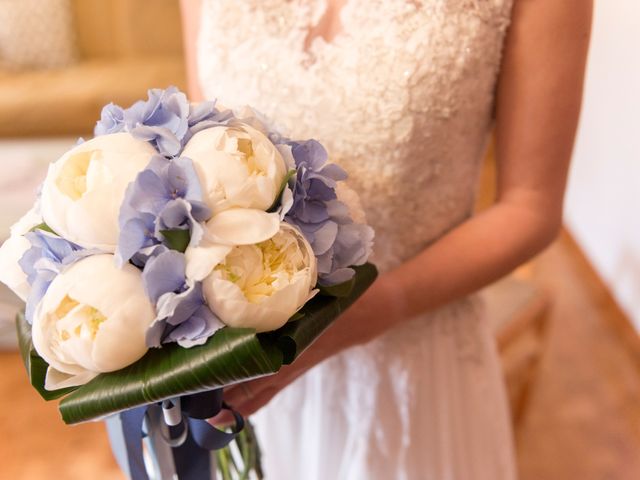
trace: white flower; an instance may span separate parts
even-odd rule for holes
[[[187,278],[197,281],[204,279],[221,260],[237,245],[252,245],[267,240],[275,235],[280,230],[280,219],[277,213],[267,213],[256,209],[234,208],[219,213],[211,218],[205,225],[204,237],[197,246],[189,246],[185,252],[186,260],[186,274]]]
[[[18,262],[26,251],[31,247],[30,242],[23,236],[34,227],[42,223],[38,205],[36,205],[29,211],[15,224],[11,228],[11,236],[0,246],[0,281],[6,285],[25,302],[30,290],[30,286],[27,281],[27,277],[21,268]]]
[[[181,155],[192,160],[203,187],[204,199],[214,214],[230,208],[239,207],[266,211],[274,202],[279,193],[288,170],[285,160],[274,144],[261,132],[247,124],[236,123],[232,126],[218,126],[200,131],[188,142]]]
[[[64,238],[86,248],[97,248],[110,252],[114,252],[118,238],[118,214],[128,184],[133,181],[138,173],[145,168],[155,151],[149,143],[134,138],[128,133],[118,133],[96,137],[75,147],[51,165],[43,185],[41,202],[43,218],[50,228]]]
[[[205,298],[213,312],[227,325],[234,327],[243,327],[254,328],[259,332],[274,330],[280,327],[316,293],[314,289],[317,277],[316,261],[310,246],[298,230],[288,224],[282,223],[279,232],[272,238],[259,244],[233,247],[224,259],[203,282],[203,287]]]
[[[118,370],[136,361],[146,353],[145,334],[155,317],[155,312],[145,293],[140,271],[129,263],[118,269],[115,265],[113,254],[102,254],[87,257],[72,265],[54,279],[36,310],[32,328],[32,338],[35,349],[49,365],[44,388],[49,390],[85,384],[100,373]]]
[[[187,144],[181,156],[191,159],[202,184],[204,200],[213,212],[212,218],[205,223],[203,240],[196,246],[190,246],[187,250],[187,276],[194,280],[201,280],[207,276],[215,265],[235,246],[256,244],[274,236],[280,228],[280,214],[266,212],[274,203],[280,192],[289,168],[286,149],[276,147],[262,132],[247,124],[238,122],[230,126],[219,126],[199,131]]]

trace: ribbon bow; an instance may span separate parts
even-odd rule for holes
[[[148,437],[155,456],[155,468],[163,479],[177,474],[180,480],[216,479],[215,463],[210,452],[223,448],[231,442],[244,427],[243,417],[223,402],[222,388],[206,392],[184,396],[159,403],[142,406],[125,411],[107,419],[107,425],[114,453],[120,466],[132,480],[150,480],[143,453],[143,438]],[[209,424],[206,420],[218,414],[223,409],[231,410],[236,422],[231,432],[221,431]]]

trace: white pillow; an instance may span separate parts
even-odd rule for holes
[[[76,59],[75,38],[70,0],[0,0],[0,66],[13,69],[60,67],[72,64]]]

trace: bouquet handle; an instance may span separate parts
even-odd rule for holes
[[[222,401],[222,388],[209,391],[180,397],[174,400],[157,403],[130,409],[107,418],[107,426],[113,451],[120,467],[133,480],[143,480],[173,478],[177,475],[180,480],[198,480],[207,479],[216,480],[216,461],[213,452],[223,448],[233,441],[244,426],[244,419]],[[230,432],[220,431],[206,421],[218,414],[223,409],[231,410],[236,422]],[[142,443],[147,445],[146,453]]]

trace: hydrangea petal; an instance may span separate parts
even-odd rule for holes
[[[157,303],[159,298],[165,293],[179,290],[184,286],[185,280],[185,260],[183,255],[178,252],[172,250],[168,250],[155,257],[150,259],[145,266],[142,276],[146,293],[153,303]]]

